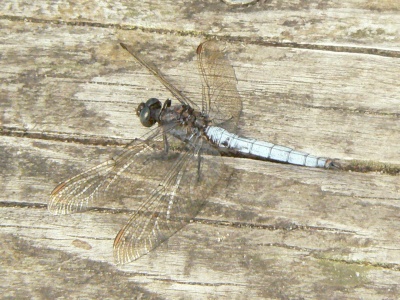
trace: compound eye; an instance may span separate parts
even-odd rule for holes
[[[158,99],[154,98],[151,98],[146,101],[146,103],[141,103],[138,107],[136,111],[138,115],[143,126],[147,127],[151,127],[152,126],[157,122],[158,118],[161,108],[161,103]]]
[[[162,106],[160,101],[156,98],[151,98],[149,99],[148,99],[145,105],[150,108],[154,109],[158,109]]]
[[[146,106],[141,110],[140,115],[140,120],[143,126],[148,127],[149,127],[153,126],[156,122],[156,121],[152,116],[152,112],[150,108]]]
[[[136,110],[136,115],[139,116],[141,115],[141,112],[145,106],[145,103],[143,102],[140,104],[139,104],[138,108]]]

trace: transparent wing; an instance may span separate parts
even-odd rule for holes
[[[155,153],[149,159],[152,165],[157,166],[157,173],[151,176],[155,183],[156,188],[150,193],[148,198],[132,216],[128,222],[120,231],[114,240],[114,253],[115,261],[120,264],[132,261],[147,253],[159,245],[184,226],[196,216],[219,180],[223,165],[220,157],[211,155],[201,156],[194,147],[189,144],[185,152],[171,152],[166,156]],[[147,164],[146,169],[155,170]],[[134,167],[131,171],[137,172]]]
[[[219,180],[223,164],[218,152],[212,149],[207,148],[207,144],[202,146],[201,140],[188,141],[184,143],[168,134],[169,150],[167,154],[164,149],[163,132],[160,128],[150,134],[144,142],[134,142],[120,155],[115,158],[76,176],[57,186],[52,192],[48,208],[53,214],[63,214],[81,211],[101,201],[114,202],[123,207],[127,207],[135,211],[128,222],[116,236],[114,244],[114,255],[117,263],[125,263],[136,259],[152,250],[184,226],[195,217]],[[202,151],[207,151],[207,155],[200,155]],[[172,128],[177,131],[177,126]]]
[[[183,104],[189,104],[193,109],[199,110],[200,108],[191,100],[183,94],[182,94],[180,90],[175,87],[172,83],[167,80],[163,74],[155,65],[148,61],[135,51],[129,46],[123,43],[119,44],[127,51],[143,66],[159,80],[176,98],[178,100]]]
[[[216,41],[209,40],[199,45],[197,49],[198,63],[199,71],[202,77],[203,111],[206,112],[216,125],[223,127],[231,132],[236,132],[239,119],[242,108],[242,104],[240,96],[237,90],[237,80],[233,68],[225,56],[223,51]]]
[[[97,204],[106,197],[111,197],[113,183],[120,178],[124,170],[130,167],[130,165],[135,163],[135,156],[139,153],[148,151],[152,148],[160,151],[163,149],[162,137],[162,131],[160,127],[148,133],[140,139],[132,142],[120,155],[114,158],[73,177],[60,184],[52,191],[48,205],[48,210],[52,213],[58,215],[84,211],[93,204]],[[110,193],[106,192],[111,189]]]
[[[136,208],[128,223],[121,229],[114,241],[114,254],[117,263],[125,263],[136,259],[152,250],[193,219],[218,182],[224,166],[218,152],[212,149],[197,136],[183,142],[168,135],[169,151],[165,151],[166,144],[163,139],[168,131],[177,129],[176,124],[160,127],[141,138],[145,141],[135,141],[119,156],[72,178],[56,187],[51,194],[48,209],[55,214],[63,214],[85,210],[90,206],[103,200],[110,200],[121,203],[124,207]],[[222,53],[210,41],[200,45],[198,49],[199,65],[202,71],[204,100],[203,107],[213,113],[218,122],[225,120],[226,127],[236,128],[241,106],[235,86],[236,82],[233,70],[221,55]],[[181,101],[195,107],[195,105],[166,80],[159,70],[128,49],[126,45],[120,44],[126,49],[143,65],[151,72]],[[203,151],[208,153],[204,156],[199,156]]]

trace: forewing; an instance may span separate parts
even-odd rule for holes
[[[148,198],[138,210],[133,214],[128,222],[120,231],[114,240],[114,255],[116,263],[122,264],[135,260],[155,248],[188,223],[196,216],[219,180],[223,166],[220,156],[216,153],[210,153],[218,156],[208,155],[198,156],[197,151],[189,144],[184,152],[176,152],[172,151],[166,156],[155,156],[151,158],[151,163],[158,166],[157,173],[150,175],[155,187]]]
[[[202,78],[203,109],[209,116],[213,120],[214,124],[223,127],[231,132],[236,132],[238,122],[242,108],[242,104],[240,96],[237,90],[237,81],[234,70],[224,54],[224,52],[216,41],[209,41],[203,43],[198,46],[197,51],[199,71]]]
[[[129,144],[121,154],[114,158],[71,178],[57,186],[51,193],[48,208],[49,211],[56,215],[65,214],[83,211],[92,205],[97,204],[105,198],[112,198],[117,196],[118,188],[115,183],[126,184],[125,170],[129,169],[132,164],[139,163],[136,158],[139,153],[150,153],[163,150],[162,133],[161,128],[157,128],[141,138]],[[121,197],[125,197],[121,192]]]
[[[127,51],[143,66],[159,80],[176,98],[178,100],[183,104],[189,104],[193,108],[197,110],[200,108],[197,105],[187,97],[168,80],[167,80],[165,76],[155,65],[148,61],[138,53],[129,46],[123,43],[119,44]]]

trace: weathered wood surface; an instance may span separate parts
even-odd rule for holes
[[[317,170],[237,158],[224,159],[234,172],[209,201],[196,220],[150,254],[128,265],[114,266],[112,256],[112,242],[119,229],[129,217],[129,213],[112,213],[113,201],[86,213],[67,216],[53,216],[46,211],[48,195],[57,183],[105,160],[121,150],[116,146],[145,133],[135,116],[136,105],[149,97],[164,99],[171,97],[159,83],[118,46],[121,41],[146,50],[146,56],[193,98],[199,97],[199,81],[194,72],[194,49],[207,36],[218,36],[225,44],[236,73],[244,107],[240,125],[241,134],[290,146],[319,155],[349,160],[355,159],[396,166],[400,163],[400,78],[400,26],[399,5],[394,1],[349,1],[336,3],[324,1],[262,1],[250,7],[230,7],[219,1],[165,2],[144,1],[112,2],[105,1],[69,3],[46,1],[23,2],[6,0],[0,3],[1,107],[0,166],[1,257],[0,266],[2,296],[14,298],[204,298],[306,298],[397,299],[400,292],[400,176],[376,172],[365,173]],[[267,47],[272,41],[278,47]]]

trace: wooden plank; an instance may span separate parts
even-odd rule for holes
[[[286,145],[317,154],[340,158],[370,160],[398,164],[399,132],[398,116],[400,108],[398,104],[399,85],[397,76],[400,65],[397,58],[380,57],[356,54],[342,54],[281,48],[268,48],[257,46],[242,48],[232,45],[231,57],[236,71],[244,106],[241,127],[241,134]],[[10,33],[5,37],[5,62],[11,62],[19,67],[4,74],[6,99],[3,124],[10,127],[26,128],[32,131],[55,131],[65,133],[126,139],[140,137],[144,132],[139,126],[134,112],[138,103],[150,97],[165,99],[170,96],[161,85],[118,46],[118,40],[131,41],[148,40],[151,35],[134,35],[123,32],[117,37],[110,33],[101,40],[95,37],[83,45],[81,39],[82,28],[67,28],[70,35],[69,46],[60,47],[64,26],[57,26],[47,32],[58,38],[43,34],[36,38],[39,45],[49,45],[44,47],[20,45],[18,35]],[[183,38],[159,36],[149,47],[148,56],[168,74],[173,82],[182,82],[181,77],[191,78],[179,86],[183,90],[191,91],[190,96],[200,98],[199,79],[192,71],[194,67],[193,52],[200,40]],[[43,25],[27,26],[21,24],[24,30],[33,29],[32,36],[43,30]],[[32,116],[32,111],[46,110],[45,115]],[[33,77],[36,84],[25,86]],[[165,44],[171,45],[170,49],[162,51]],[[51,54],[51,46],[59,49]],[[29,101],[27,94],[36,101]],[[65,55],[60,59],[59,51]],[[6,63],[3,69],[10,69]],[[46,52],[46,60],[41,58]],[[93,56],[98,63],[93,63]]]
[[[30,249],[42,249],[51,254],[52,263],[73,272],[70,261],[81,262],[98,274],[101,263],[106,265],[109,273],[120,274],[118,269],[126,273],[126,278],[118,277],[121,282],[132,281],[131,285],[146,286],[146,290],[161,293],[163,287],[168,286],[172,291],[165,293],[166,297],[181,297],[189,294],[206,297],[212,294],[219,296],[233,295],[276,296],[279,291],[285,295],[301,295],[312,288],[317,281],[324,287],[328,282],[332,293],[341,287],[351,290],[357,288],[357,294],[367,295],[376,293],[370,282],[377,286],[387,285],[394,291],[399,280],[398,263],[399,216],[398,179],[390,175],[348,173],[310,169],[286,165],[237,159],[225,159],[225,163],[234,169],[233,174],[209,201],[194,223],[185,228],[156,250],[133,263],[120,268],[112,267],[112,243],[116,233],[129,217],[129,213],[113,213],[109,208],[117,208],[112,201],[105,207],[99,207],[94,211],[66,216],[53,216],[47,212],[45,206],[32,206],[32,199],[39,205],[47,200],[46,190],[51,188],[51,178],[57,176],[49,171],[54,169],[55,161],[70,172],[85,164],[85,158],[70,159],[80,151],[93,157],[94,147],[48,141],[7,138],[9,144],[19,148],[20,154],[15,155],[31,173],[22,174],[9,170],[10,164],[2,166],[13,178],[5,178],[9,185],[5,190],[17,190],[25,187],[25,194],[17,196],[26,202],[25,207],[17,204],[1,205],[2,232],[10,242],[6,252],[9,257],[23,245],[28,249],[21,253],[35,262],[33,268],[40,264]],[[284,287],[294,275],[296,280],[289,290],[275,289],[276,285]],[[17,261],[9,268],[20,268],[15,265],[25,262]],[[40,165],[41,169],[35,169],[34,164]],[[313,295],[318,298],[318,290]]]
[[[37,22],[58,21],[76,26],[109,27],[132,29],[138,28],[155,32],[191,35],[206,34],[214,36],[239,38],[243,40],[283,43],[298,43],[306,47],[324,47],[341,50],[337,47],[350,47],[344,51],[351,51],[351,47],[357,47],[357,51],[371,51],[398,50],[400,40],[398,15],[400,4],[393,0],[350,0],[339,2],[332,1],[328,2],[315,0],[303,2],[295,0],[281,1],[277,0],[261,1],[246,7],[233,7],[219,1],[211,0],[186,3],[168,0],[155,4],[152,0],[138,1],[99,1],[92,5],[85,2],[76,1],[72,3],[55,3],[50,0],[36,0],[27,7],[24,1],[4,0],[0,6],[0,11],[4,12],[4,18],[13,20],[18,19]]]
[[[59,217],[50,215],[45,208],[50,191],[57,183],[103,161],[122,150],[118,145],[145,133],[135,115],[136,105],[150,97],[166,98],[171,97],[159,83],[118,46],[120,41],[133,44],[194,99],[199,98],[199,81],[195,70],[194,51],[202,36],[186,36],[196,31],[207,34],[220,27],[216,35],[243,39],[244,43],[224,42],[238,79],[238,87],[244,101],[240,125],[240,134],[290,146],[319,155],[399,165],[399,96],[398,13],[396,3],[389,1],[349,1],[339,4],[310,2],[306,8],[292,1],[260,3],[253,7],[233,8],[214,2],[187,7],[175,4],[149,7],[150,2],[100,4],[85,11],[80,3],[65,10],[61,5],[50,7],[50,2],[36,1],[30,7],[2,1],[0,74],[1,78],[0,203],[2,246],[1,277],[9,279],[0,284],[4,297],[56,298],[64,296],[94,298],[157,298],[288,298],[299,297],[319,299],[329,297],[396,299],[399,293],[399,215],[400,206],[398,176],[377,172],[363,173],[317,170],[237,158],[223,158],[232,173],[208,202],[195,221],[147,256],[123,267],[112,265],[112,239],[131,215],[111,201],[97,205],[95,210],[86,213]],[[279,47],[266,47],[264,41],[279,41]],[[130,28],[110,28],[109,24],[130,24]],[[375,47],[381,55],[363,54]],[[304,44],[289,48],[285,41]],[[48,20],[62,19],[67,22],[51,24]],[[348,49],[347,45],[356,46],[356,53]],[[36,285],[38,272],[44,276]],[[343,53],[333,51],[339,45]],[[305,21],[304,26],[298,25],[302,17]],[[133,26],[141,26],[143,33]]]

